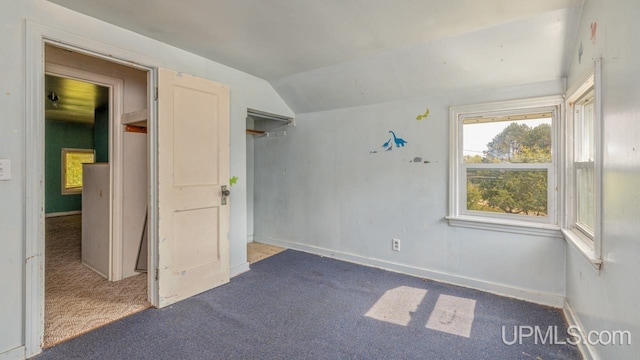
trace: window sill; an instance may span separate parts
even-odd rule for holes
[[[583,240],[581,236],[577,234],[572,230],[563,228],[561,231],[564,236],[565,240],[581,254],[594,269],[598,274],[602,265],[602,259],[596,256],[595,252],[592,247]]]
[[[563,238],[562,234],[559,226],[550,224],[535,223],[519,221],[471,216],[459,215],[461,216],[449,216],[445,217],[448,221],[450,226],[454,226],[478,229],[521,234],[548,237]]]

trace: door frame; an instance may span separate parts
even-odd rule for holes
[[[157,84],[157,67],[161,64],[157,60],[113,46],[95,41],[26,20],[25,57],[25,163],[24,203],[25,219],[25,287],[24,326],[25,354],[27,358],[37,355],[42,351],[44,328],[44,197],[44,151],[45,133],[44,110],[45,77],[44,47],[46,43],[127,66],[147,71],[148,75],[147,88],[148,97],[149,175],[149,248],[148,299],[153,306],[158,306],[158,291],[156,279],[153,275],[157,266],[158,253],[157,156],[157,113],[156,102],[153,95]]]
[[[123,242],[122,225],[123,218],[122,213],[123,209],[122,188],[123,181],[122,176],[122,161],[123,157],[122,144],[122,134],[119,125],[119,120],[123,112],[123,100],[124,84],[123,80],[69,67],[64,65],[48,63],[45,55],[45,74],[83,81],[109,88],[109,171],[110,175],[109,184],[110,194],[114,194],[110,197],[109,214],[109,261],[108,280],[113,281],[121,280],[123,276],[122,255]]]

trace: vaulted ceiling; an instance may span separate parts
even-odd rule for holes
[[[374,103],[427,95],[448,90],[503,86],[556,79],[565,75],[575,35],[583,0],[271,0],[50,0],[50,1],[128,29],[268,80],[294,111],[298,113]]]

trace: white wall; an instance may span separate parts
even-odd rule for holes
[[[632,334],[632,346],[597,346],[595,350],[601,359],[637,359],[640,352],[640,313],[637,308],[640,297],[640,258],[640,186],[640,74],[638,67],[640,56],[640,22],[640,3],[636,0],[586,0],[568,80],[569,86],[592,67],[594,58],[602,57],[603,131],[604,148],[603,175],[603,219],[602,250],[604,263],[598,275],[571,246],[567,251],[567,299],[586,331],[619,330],[629,330]],[[591,41],[591,26],[593,22],[597,22],[595,43]],[[581,62],[578,53],[581,42],[584,51]]]
[[[288,128],[286,137],[255,139],[255,240],[291,247],[504,293],[559,305],[564,295],[565,243],[562,239],[452,227],[445,221],[448,201],[448,106],[564,93],[564,85],[561,79],[522,86],[469,92],[460,92],[409,100],[328,111],[300,114],[296,115],[296,127]],[[389,137],[388,130],[393,130],[408,142],[406,147],[384,152],[380,147]],[[401,238],[401,252],[391,251],[391,238]],[[431,116],[418,122],[415,115],[423,113],[428,106]],[[431,163],[410,162],[418,157]]]
[[[246,262],[246,168],[245,119],[247,107],[292,116],[292,112],[266,81],[159,42],[74,12],[42,0],[8,0],[3,2],[0,20],[3,30],[0,34],[0,63],[2,67],[2,80],[0,84],[0,106],[2,113],[0,124],[0,157],[12,160],[13,179],[0,182],[0,239],[3,239],[0,254],[0,347],[0,354],[16,349],[11,355],[20,357],[20,349],[24,344],[24,311],[25,197],[24,172],[26,166],[36,166],[33,164],[25,164],[25,138],[30,135],[25,125],[25,19],[95,41],[148,57],[161,66],[231,85],[231,174],[239,177],[238,185],[234,185],[231,201],[231,226],[230,230],[231,250],[231,267],[243,266]]]

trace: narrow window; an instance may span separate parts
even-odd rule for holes
[[[602,165],[601,159],[602,147],[601,136],[602,132],[600,102],[600,62],[598,58],[593,69],[574,85],[567,94],[566,109],[566,122],[563,127],[563,157],[564,161],[563,172],[563,190],[564,198],[562,231],[567,241],[577,249],[598,270],[602,264],[600,236]]]
[[[595,161],[594,120],[594,105],[593,88],[589,92],[574,105],[574,144],[573,169],[575,181],[575,208],[576,212],[575,225],[581,231],[591,239],[593,240],[595,224]]]

